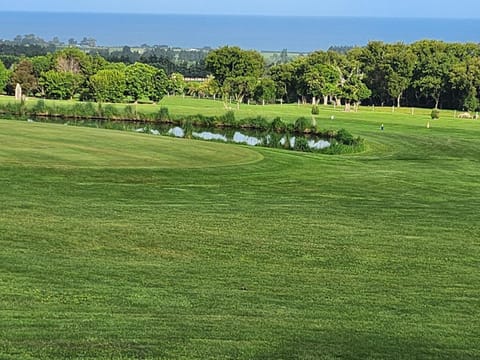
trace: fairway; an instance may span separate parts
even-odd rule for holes
[[[318,119],[325,128],[344,128],[367,139],[367,151],[351,155],[334,156],[160,137],[128,132],[6,120],[0,120],[0,359],[479,359],[480,351],[480,122],[443,117],[426,128],[428,112],[414,116],[366,110],[350,114],[339,112],[330,120],[331,110],[323,108]],[[310,108],[277,105],[266,108],[269,116],[286,112],[289,121]]]

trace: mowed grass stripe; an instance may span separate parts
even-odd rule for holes
[[[261,160],[262,156],[259,153],[245,147],[229,146],[222,144],[154,136],[116,131],[106,131],[102,129],[74,128],[61,125],[0,120],[0,163],[7,164],[20,164],[24,166],[111,167],[133,168],[146,167],[172,167],[183,168],[214,166],[214,167],[248,163]]]
[[[428,133],[418,121],[396,119],[381,134],[374,120],[365,115],[344,116],[335,123],[367,138],[369,149],[366,153],[342,156],[327,156],[261,148],[250,150],[265,160],[220,167],[179,168],[175,166],[120,167],[121,151],[110,164],[85,167],[80,163],[63,167],[54,166],[57,161],[42,157],[43,166],[0,161],[0,357],[54,359],[74,358],[233,359],[411,359],[415,358],[474,359],[479,357],[480,242],[479,143],[474,140],[478,132],[473,122],[438,121]],[[55,137],[71,136],[80,148],[97,147],[104,141],[120,142],[107,148],[121,148],[119,132],[61,127]],[[5,154],[12,154],[39,135],[35,132],[16,139],[17,122],[7,122],[13,134],[0,144]],[[144,139],[160,143],[164,140],[151,136],[124,133],[134,138],[142,157]],[[61,147],[46,134],[42,141],[47,146]],[[182,142],[169,139],[173,153]],[[232,144],[222,148],[245,149]]]

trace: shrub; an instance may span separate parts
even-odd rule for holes
[[[236,125],[235,116],[235,114],[231,109],[224,114],[215,118],[215,124],[222,126],[220,125],[232,126]]]
[[[111,104],[106,104],[108,105],[103,106],[101,114],[101,116],[106,118],[109,119],[113,119],[119,116],[120,113],[115,106]]]
[[[222,117],[223,122],[224,120],[224,124],[233,125],[235,124],[235,115],[234,111],[230,110],[229,109]]]
[[[346,130],[342,128],[343,129],[338,130],[337,135],[336,133],[336,138],[339,143],[347,145],[351,145],[353,144],[355,140],[351,133],[350,133]]]
[[[170,119],[169,111],[167,107],[161,107],[158,114],[158,119],[161,121],[169,121]]]
[[[439,119],[440,117],[440,111],[437,109],[433,109],[431,113],[431,119]]]
[[[257,116],[256,118],[250,119],[250,125],[254,128],[261,130],[267,130],[269,127],[269,123],[266,118],[265,118],[261,116]]]
[[[131,105],[128,105],[124,107],[123,114],[126,119],[134,120],[137,119],[137,113],[135,107]]]
[[[319,115],[319,106],[315,104],[312,106],[311,113],[313,115]]]
[[[285,123],[282,121],[280,117],[276,117],[272,122],[270,125],[270,129],[274,131],[279,132],[285,131],[286,127]]]
[[[312,125],[312,121],[310,119],[303,117],[301,117],[296,120],[294,125],[294,129],[296,132],[303,133],[310,129]]]
[[[184,137],[188,139],[191,139],[192,137],[193,129],[193,125],[191,120],[189,119],[187,119],[182,122],[182,127],[184,131]]]
[[[307,152],[311,152],[311,149],[308,143],[308,141],[305,137],[301,137],[297,136],[295,139],[294,146],[294,150],[298,151]]]
[[[96,117],[98,114],[93,103],[89,102],[85,103],[75,103],[71,109],[72,113],[70,114],[75,117],[79,117],[88,118]]]
[[[47,115],[48,113],[48,108],[44,100],[43,99],[39,99],[41,100],[38,100],[32,109],[32,110],[35,115]]]

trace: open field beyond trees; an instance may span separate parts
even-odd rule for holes
[[[334,156],[161,137],[135,133],[0,119],[0,359],[273,359],[475,359],[480,357],[480,241],[480,121],[454,119],[453,112],[442,112],[439,120],[431,121],[429,110],[412,109],[362,108],[355,114],[320,106],[319,127],[344,128],[368,141],[365,153]],[[167,97],[158,105],[137,105],[146,111],[155,111],[166,105],[172,115],[224,114],[223,102]],[[285,105],[241,106],[237,118],[260,115],[272,120],[276,115],[290,122],[301,116],[310,116],[310,106]],[[0,102],[12,100],[1,96]]]

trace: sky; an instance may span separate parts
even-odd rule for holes
[[[84,12],[154,13],[159,14],[222,14],[245,15],[282,15],[305,16],[350,16],[403,17],[456,18],[480,18],[480,0],[394,0],[283,0],[243,0],[238,2],[225,0],[184,0],[180,1],[148,0],[83,0],[79,1],[57,0],[32,0],[10,1],[3,0],[0,6],[0,11],[29,11]]]

